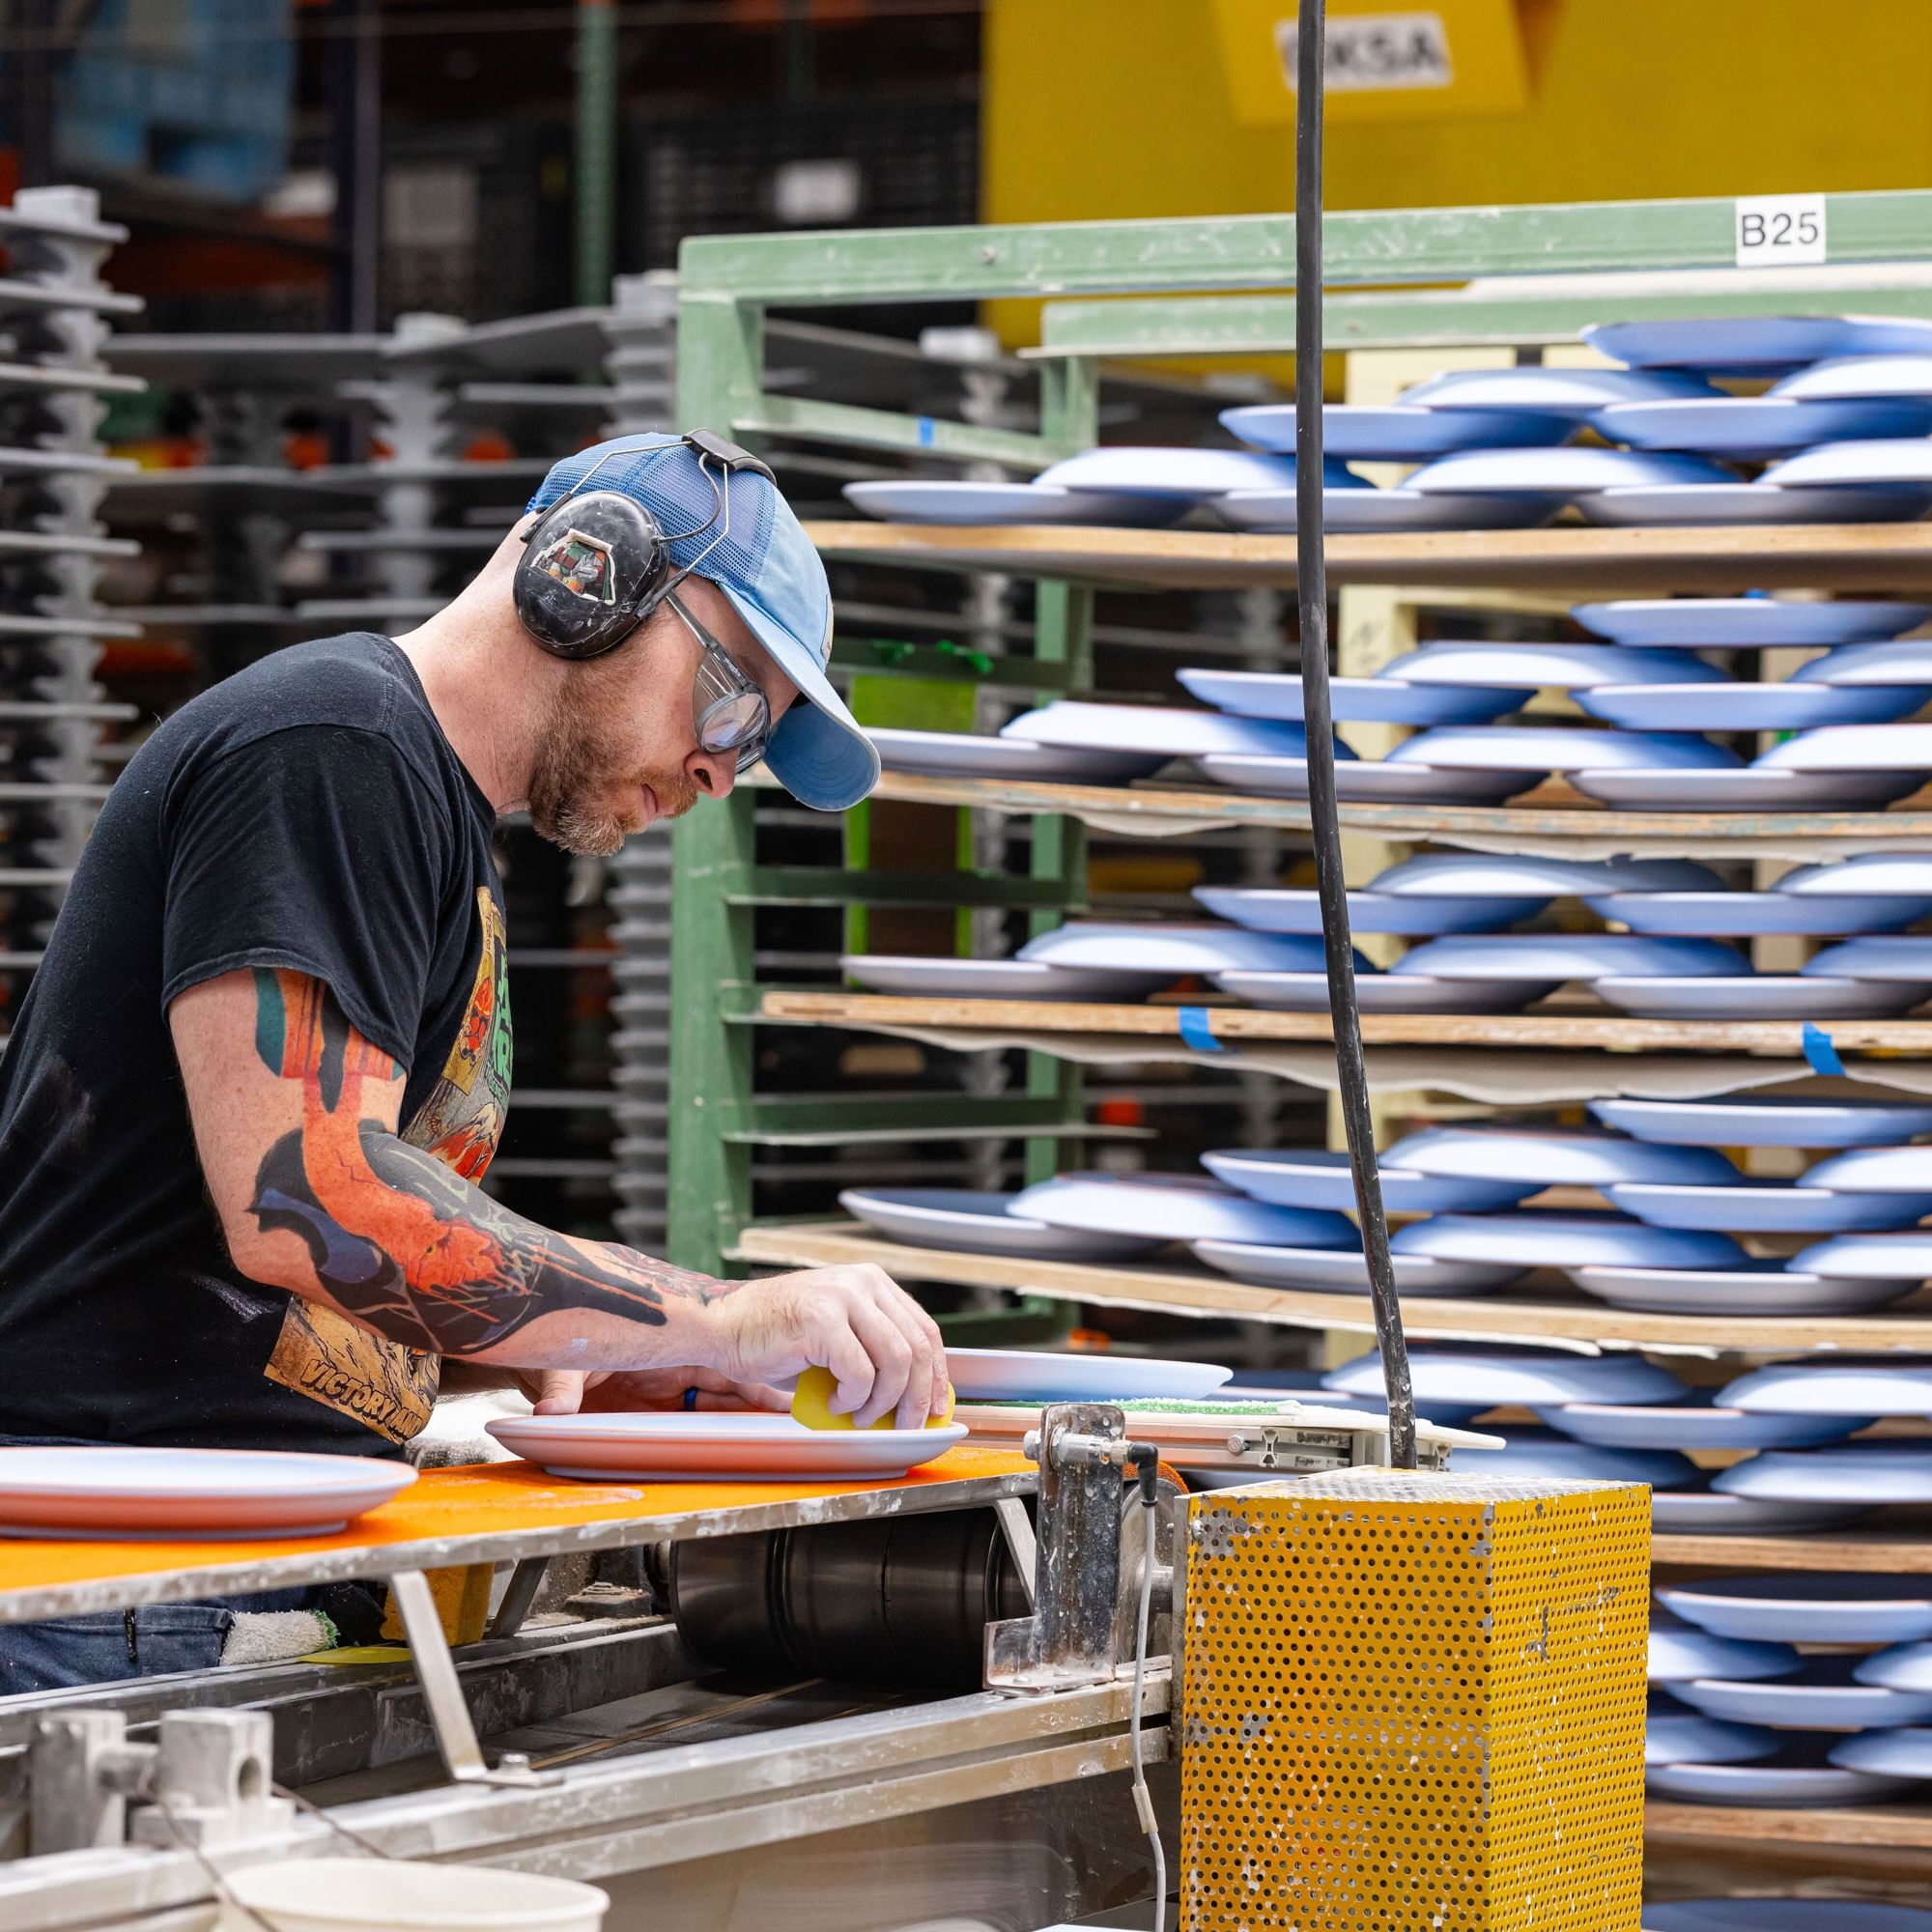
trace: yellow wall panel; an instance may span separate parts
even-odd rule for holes
[[[1390,122],[1349,121],[1331,95],[1325,189],[1330,208],[1372,208],[1917,187],[1932,185],[1932,5],[1925,0],[1858,0],[1824,14],[1797,0],[1515,0],[1528,87],[1522,111]],[[1000,222],[1283,211],[1293,202],[1292,124],[1241,122],[1229,84],[1215,7],[1205,0],[986,0],[982,170],[985,218]],[[1035,339],[1032,308],[997,304],[993,317],[1009,341]],[[1450,0],[1435,1],[1454,31]]]

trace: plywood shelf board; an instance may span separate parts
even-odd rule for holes
[[[1772,1055],[1804,1063],[1804,1023],[1779,1020],[1689,1021],[1642,1019],[1607,1011],[1600,1015],[1509,1014],[1496,1015],[1363,1014],[1362,1037],[1367,1046],[1590,1049],[1617,1052],[1736,1052]],[[855,993],[768,990],[760,997],[759,1018],[858,1028],[924,1028],[1121,1036],[1179,1036],[1180,1009],[1173,1006],[902,996]],[[1213,1005],[1211,1026],[1215,1037],[1227,1040],[1331,1040],[1328,1015]],[[1833,1019],[1820,1023],[1839,1052],[1875,1051],[1932,1057],[1932,1019]]]
[[[1737,593],[1756,587],[1856,588],[1893,592],[1932,585],[1932,523],[1769,526],[1690,526],[1629,529],[1570,526],[1533,529],[1327,536],[1323,547],[1330,584],[1443,584],[1620,593],[1634,591]],[[1122,587],[1181,588],[1292,587],[1295,581],[1295,536],[1207,531],[1035,526],[989,527],[822,521],[806,524],[807,532],[827,558],[952,570],[985,571]]]
[[[1000,1289],[1018,1293],[1201,1319],[1252,1321],[1309,1330],[1374,1332],[1373,1312],[1367,1295],[1269,1288],[1178,1264],[1097,1265],[960,1253],[888,1241],[847,1221],[746,1228],[735,1244],[736,1259],[794,1267],[869,1262],[899,1278]],[[1831,1349],[1932,1350],[1932,1307],[1850,1317],[1688,1317],[1624,1311],[1591,1300],[1532,1300],[1505,1293],[1490,1298],[1410,1298],[1403,1306],[1409,1339],[1479,1338],[1569,1346],[1798,1354]]]
[[[1645,854],[1723,859],[1780,857],[1815,862],[1877,850],[1932,848],[1932,811],[1704,812],[1624,811],[1597,806],[1561,785],[1545,788],[1555,802],[1490,808],[1444,805],[1341,805],[1341,825],[1393,841],[1426,841],[1498,853],[1585,857]],[[874,795],[913,803],[1072,816],[1102,832],[1149,838],[1177,838],[1229,826],[1258,826],[1306,832],[1311,821],[1306,801],[1241,794],[1197,784],[1094,785],[934,776],[888,771]]]

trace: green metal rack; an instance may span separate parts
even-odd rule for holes
[[[1102,358],[1273,352],[1293,347],[1293,221],[1283,215],[691,239],[680,251],[678,415],[755,443],[766,437],[992,464],[1029,472],[1095,442]],[[1615,317],[1761,312],[1932,314],[1932,192],[1824,196],[1831,277],[1775,269],[1744,285],[1737,276],[1736,204],[1728,199],[1336,213],[1325,224],[1327,338],[1334,350],[1567,341],[1583,323]],[[756,865],[751,791],[680,821],[674,846],[669,1248],[679,1264],[718,1271],[752,1215],[752,1149],[793,1138],[867,1137],[961,1123],[1026,1141],[1029,1177],[1048,1174],[1080,1123],[1080,1076],[1063,1062],[1033,1054],[1024,1094],[932,1104],[849,1096],[759,1099],[753,1083],[753,913],[760,904],[923,902],[1024,907],[1035,931],[1049,927],[1084,896],[1085,835],[1076,820],[1055,814],[1035,819],[1030,878],[885,875]],[[763,326],[771,309],[1005,298],[1044,300],[1039,427],[1032,434],[766,392]],[[1035,658],[1024,681],[1043,697],[1092,682],[1093,589],[1051,580],[1037,585]],[[1580,274],[1630,276],[1622,286],[1567,284]]]

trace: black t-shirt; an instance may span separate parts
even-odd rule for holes
[[[387,639],[360,633],[284,649],[199,696],[156,729],[128,764],[100,813],[0,1064],[0,1433],[139,1443],[379,1453],[419,1430],[435,1398],[439,1363],[234,1269],[205,1188],[167,1018],[168,1003],[194,984],[247,967],[295,969],[325,981],[355,1028],[407,1068],[402,1133],[470,1179],[482,1174],[501,1134],[512,1060],[501,902],[491,848],[494,813],[441,732],[409,659]]]

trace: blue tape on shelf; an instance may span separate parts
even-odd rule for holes
[[[935,420],[929,416],[922,415],[917,419],[919,443],[923,447],[932,446],[936,440],[936,427]]]
[[[1178,1011],[1179,1032],[1184,1042],[1197,1052],[1224,1053],[1227,1047],[1212,1034],[1210,1009],[1199,1007],[1180,1007]]]
[[[1805,1022],[1802,1032],[1802,1041],[1804,1057],[1814,1072],[1824,1076],[1845,1077],[1846,1069],[1829,1034],[1813,1023]]]

